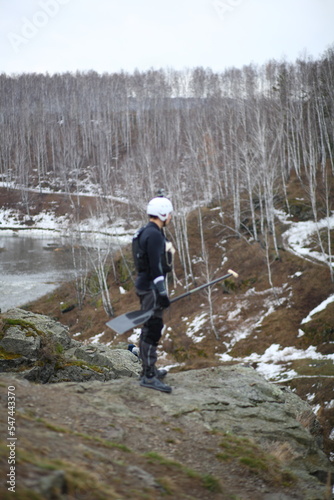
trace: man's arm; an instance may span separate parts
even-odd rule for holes
[[[159,305],[164,308],[169,307],[170,303],[167,292],[165,284],[165,279],[162,268],[161,261],[161,257],[164,250],[165,244],[164,237],[156,231],[149,236],[147,243],[147,250],[148,258],[150,269],[151,276],[156,289],[159,295],[158,298]]]

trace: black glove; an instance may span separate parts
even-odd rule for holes
[[[170,305],[170,301],[167,294],[162,295],[158,294],[157,301],[158,305],[162,308],[165,309],[169,307]]]

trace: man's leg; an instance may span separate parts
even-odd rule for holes
[[[141,376],[145,375],[145,367],[153,367],[154,375],[161,380],[168,374],[167,370],[163,369],[157,369],[155,365],[157,361],[157,345],[153,345],[144,341],[141,335],[139,343],[140,358],[143,364],[143,368]]]
[[[143,326],[140,338],[139,346],[140,356],[143,366],[143,370],[140,384],[144,386],[149,387],[166,392],[171,392],[171,388],[160,381],[167,374],[167,370],[157,370],[155,365],[157,360],[157,347],[160,340],[163,326],[162,314],[162,310],[157,310],[155,313]],[[142,310],[145,310],[156,307],[156,295],[154,290],[146,292],[139,292],[138,294],[140,298]]]

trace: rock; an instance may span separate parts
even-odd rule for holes
[[[145,471],[143,469],[136,466],[128,466],[127,468],[127,472],[133,477],[134,481],[134,482],[138,488],[142,489],[146,487],[161,489],[161,486],[160,486],[152,475]]]
[[[66,480],[65,476],[64,471],[60,470],[52,471],[43,471],[32,465],[30,471],[29,469],[29,474],[26,480],[26,484],[29,488],[30,491],[33,491],[40,495],[47,500],[55,500],[63,498],[66,491]]]
[[[68,349],[71,343],[71,339],[68,333],[68,328],[58,322],[51,319],[50,317],[23,310],[18,308],[15,308],[8,311],[1,316],[4,318],[16,322],[16,327],[24,331],[29,330],[31,334],[39,336],[44,335],[52,335],[56,343],[60,344],[63,348]]]
[[[204,477],[210,477],[212,467],[228,481],[230,474],[242,467],[234,453],[238,446],[243,448],[241,459],[247,461],[255,445],[263,450],[257,463],[261,464],[262,457],[273,452],[285,458],[273,462],[274,473],[268,469],[256,483],[261,493],[253,498],[316,500],[325,498],[326,482],[333,468],[322,450],[322,430],[310,406],[286,387],[270,383],[252,368],[241,364],[168,374],[168,383],[174,389],[171,395],[138,386],[137,376],[141,369],[139,359],[126,349],[113,349],[100,343],[87,345],[71,340],[65,327],[49,318],[14,308],[1,316],[2,330],[0,334],[0,366],[3,373],[0,386],[15,386],[20,407],[18,412],[21,446],[26,445],[38,455],[39,447],[43,447],[42,455],[32,463],[41,463],[49,453],[52,467],[56,448],[58,457],[75,455],[80,467],[86,467],[76,446],[78,440],[85,448],[85,457],[101,456],[102,462],[109,464],[110,454],[116,451],[108,474],[120,467],[128,484],[136,483],[149,492],[150,498],[159,498],[177,487],[168,477],[169,467],[175,467],[179,474],[187,473],[188,467],[203,471]],[[48,498],[50,489],[61,492],[65,489],[63,467],[56,473],[46,473],[37,468],[29,484],[29,473],[25,485]],[[218,457],[224,456],[222,445],[224,440],[235,448],[223,463]],[[285,477],[294,477],[298,483],[291,492],[285,485]],[[161,485],[154,472],[156,466],[166,467]],[[273,489],[262,493],[278,480],[283,491]],[[86,472],[80,472],[80,477],[85,478],[93,462],[89,457]],[[121,490],[111,498],[124,498]],[[73,473],[70,467],[66,472],[66,480]],[[225,469],[236,459],[228,474]],[[150,450],[149,457],[138,454]],[[137,455],[129,453],[131,448],[136,448]],[[27,413],[26,418],[19,418],[20,412]],[[29,381],[45,384],[38,387]],[[126,460],[118,455],[127,452]],[[45,421],[44,434],[39,434]],[[256,474],[261,474],[262,467],[256,469]],[[102,486],[107,490],[109,479]],[[101,475],[96,484],[104,480]],[[66,460],[61,466],[68,467]],[[281,467],[278,475],[276,467]],[[235,487],[235,482],[228,485]]]
[[[32,382],[43,383],[47,383],[51,381],[49,380],[53,377],[55,369],[54,364],[49,364],[47,363],[42,366],[36,366],[24,373],[24,378]]]
[[[131,353],[130,351],[122,349],[112,349],[107,346],[95,344],[81,346],[76,349],[74,354],[76,358],[81,359],[93,365],[102,366],[108,368],[114,375],[109,378],[117,378],[123,376],[127,377],[138,376],[140,365],[138,358]]]
[[[40,347],[40,337],[36,334],[34,330],[30,329],[25,329],[23,332],[22,327],[14,326],[9,328],[8,328],[4,337],[0,342],[0,346],[6,351],[10,353],[19,354],[29,358],[36,357],[38,351]]]
[[[263,500],[293,500],[294,497],[288,496],[286,494],[282,493],[274,493],[272,494],[266,494],[263,498]]]
[[[326,482],[334,467],[323,452],[314,433],[314,416],[309,405],[285,387],[269,383],[255,370],[242,364],[167,374],[168,383],[174,389],[170,395],[140,387],[137,379],[128,376],[109,380],[36,385],[10,374],[1,374],[0,379],[2,386],[14,385],[20,406],[18,417],[21,451],[29,450],[33,455],[33,463],[22,461],[20,484],[28,487],[27,470],[34,468],[32,464],[43,463],[44,469],[35,471],[34,491],[41,491],[41,475],[45,474],[47,465],[57,466],[60,471],[58,491],[63,488],[62,472],[66,466],[65,475],[68,487],[82,477],[84,489],[86,477],[105,490],[111,485],[116,490],[100,498],[138,498],[144,489],[147,498],[163,499],[167,494],[172,498],[249,498],[271,500],[323,500],[328,490]],[[200,476],[214,486],[210,478],[217,478],[226,490],[216,495],[210,491],[189,490],[191,485],[190,476],[200,489]],[[247,468],[241,464],[253,456],[254,463]],[[49,481],[58,480],[50,474]],[[181,493],[181,482],[185,486]],[[224,453],[227,457],[219,459]]]
[[[41,479],[36,489],[40,491],[44,498],[52,500],[58,495],[61,499],[66,491],[66,484],[65,475],[63,471],[53,471],[48,474]]]
[[[137,357],[125,349],[112,349],[103,345],[85,345],[70,338],[66,327],[46,316],[19,309],[11,309],[1,316],[3,325],[2,332],[0,332],[0,371],[16,372],[30,381],[41,383],[50,383],[74,381],[79,382],[85,382],[91,380],[105,381],[122,377],[137,377],[141,369],[140,363]]]
[[[30,360],[24,356],[14,355],[11,357],[10,353],[6,352],[8,353],[3,352],[2,355],[7,357],[5,358],[1,358],[1,351],[0,353],[0,372],[9,372],[13,371],[13,372],[17,371],[21,366],[24,370],[25,369],[30,365],[28,364],[33,364],[33,361],[30,362]]]

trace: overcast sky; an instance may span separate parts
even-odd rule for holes
[[[0,0],[0,73],[45,72],[55,72],[95,70],[100,73],[107,72],[128,71],[167,68],[181,69],[200,66],[222,72],[227,67],[239,67],[251,63],[262,64],[270,59],[294,61],[305,54],[317,59],[334,41],[334,0],[105,0]]]

